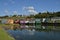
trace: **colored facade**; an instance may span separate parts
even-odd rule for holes
[[[12,19],[8,19],[7,23],[9,24],[13,24],[14,22],[14,20]]]

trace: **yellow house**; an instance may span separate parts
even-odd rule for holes
[[[14,20],[12,19],[8,19],[7,24],[13,24],[14,22]]]

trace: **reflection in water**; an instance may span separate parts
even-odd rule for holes
[[[19,26],[14,26],[4,27],[4,28],[9,30],[10,29],[12,30],[21,29],[19,30],[24,29],[34,29],[35,27],[35,25],[31,26],[32,25],[21,25]]]
[[[10,30],[18,30],[27,29],[34,30],[32,29],[39,30],[60,30],[59,27],[53,26],[47,26],[35,25],[25,25],[15,26],[16,25],[12,26],[4,27],[4,29],[8,30],[12,29]]]
[[[21,30],[23,31],[22,34],[25,35],[34,35],[34,31],[32,30],[24,29],[26,30]]]
[[[30,26],[32,25],[22,25],[18,26],[13,26],[9,27],[10,30],[7,30],[7,32],[17,40],[60,40],[60,31],[39,31],[34,28],[41,28],[38,30],[43,29],[48,29],[46,28],[50,29],[51,27],[50,25],[49,27],[47,26],[35,25]],[[52,28],[54,28],[53,25]],[[11,30],[12,28],[14,30]],[[11,28],[11,29],[10,29],[10,28]]]
[[[60,32],[55,31],[43,32],[45,31],[38,32],[40,31],[35,31],[24,29],[22,30],[14,30],[16,31],[12,30],[7,30],[9,34],[10,34],[17,40],[60,40]]]

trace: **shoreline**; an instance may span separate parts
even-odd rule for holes
[[[8,33],[4,31],[4,30],[0,25],[0,40],[16,40],[14,38],[9,35],[8,34]]]

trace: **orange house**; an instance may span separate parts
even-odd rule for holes
[[[14,20],[12,19],[8,19],[7,24],[13,24],[14,22]]]

